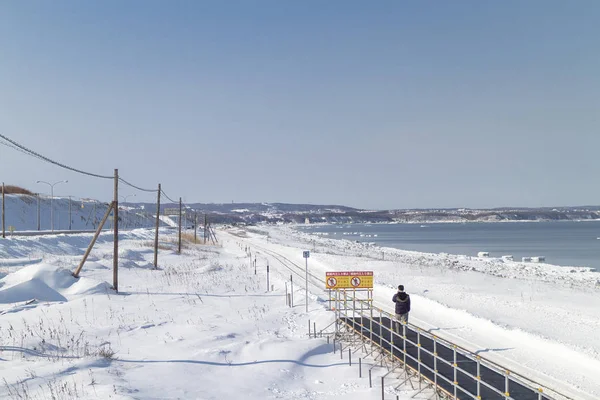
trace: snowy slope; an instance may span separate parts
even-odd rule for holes
[[[6,228],[8,232],[10,226],[15,227],[16,231],[33,231],[38,229],[38,201],[35,196],[19,195],[5,195],[5,206]],[[89,200],[73,200],[71,202],[71,229],[76,230],[95,230],[102,219],[108,207],[106,203]],[[152,227],[155,223],[155,210],[148,210],[141,208],[131,208],[127,206],[120,206],[119,215],[122,229],[145,227]],[[54,225],[54,230],[69,230],[69,198],[55,197],[52,202]],[[39,203],[40,215],[40,230],[51,230],[51,203],[49,198],[41,198]],[[109,219],[104,227],[108,229],[111,225],[111,219]]]

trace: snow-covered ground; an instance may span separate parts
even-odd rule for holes
[[[600,274],[587,268],[569,268],[552,266],[547,264],[534,264],[442,254],[429,254],[386,248],[345,240],[329,239],[283,227],[257,228],[249,242],[274,249],[302,263],[302,248],[312,250],[309,269],[317,275],[329,270],[374,270],[376,304],[385,309],[392,310],[391,298],[398,284],[404,284],[412,299],[411,321],[426,329],[433,329],[442,337],[446,338],[541,383],[578,399],[600,399],[600,289],[598,285]]]
[[[71,275],[92,235],[19,237],[0,241],[0,375],[6,380],[0,389],[0,398],[42,398],[62,398],[171,399],[283,398],[288,399],[380,399],[380,388],[369,388],[368,379],[358,377],[357,368],[335,354],[324,339],[307,339],[308,319],[323,327],[334,319],[323,301],[322,291],[310,286],[308,315],[305,311],[304,289],[296,285],[294,309],[286,306],[284,281],[290,272],[279,264],[272,251],[303,265],[302,250],[311,250],[310,273],[322,277],[327,270],[373,270],[375,274],[375,297],[379,306],[392,311],[391,297],[397,284],[404,283],[412,299],[411,321],[467,348],[576,399],[600,398],[600,305],[596,272],[555,268],[539,265],[528,271],[522,265],[462,257],[410,252],[312,236],[281,226],[218,229],[219,245],[186,245],[182,255],[175,254],[172,233],[167,229],[161,231],[160,270],[152,270],[152,230],[124,231],[120,245],[120,294],[110,290],[112,278],[112,235],[102,234],[78,280]],[[388,387],[389,398],[408,398],[414,394],[410,386],[395,393]],[[269,263],[274,291],[266,292],[265,266]],[[258,276],[249,259],[257,257]],[[376,376],[387,371],[374,369]]]
[[[78,280],[71,275],[91,237],[88,233],[70,236],[16,237],[0,241],[0,374],[4,380],[0,386],[0,398],[23,399],[68,399],[83,398],[106,399],[277,399],[380,399],[380,388],[369,388],[367,378],[359,379],[357,365],[349,366],[347,358],[341,359],[325,338],[308,339],[308,319],[323,328],[334,319],[323,302],[315,302],[312,293],[309,314],[305,313],[303,290],[299,286],[295,291],[295,308],[288,308],[285,303],[284,273],[272,261],[271,280],[274,290],[266,292],[264,273],[256,275],[239,237],[220,231],[218,245],[185,245],[181,255],[176,254],[173,234],[164,228],[160,239],[159,270],[152,270],[152,230],[135,230],[122,233],[120,243],[120,293],[111,290],[112,272],[112,236],[108,233],[102,234]],[[410,388],[395,392],[389,387],[389,398],[408,398],[416,392]],[[386,373],[386,369],[375,367],[374,378]],[[371,367],[367,360],[362,368]],[[425,398],[425,392],[415,398]]]

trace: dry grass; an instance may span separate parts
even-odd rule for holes
[[[34,196],[34,193],[24,188],[12,185],[6,185],[4,188],[5,194],[18,194]]]

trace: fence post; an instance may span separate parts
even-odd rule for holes
[[[285,294],[286,302],[286,306],[289,306],[288,301],[288,291],[287,282],[285,282]]]
[[[507,370],[505,372],[505,398],[508,399],[510,398],[509,383],[509,378],[510,372],[511,371]]]
[[[362,360],[363,359],[359,358],[359,378],[362,378]]]
[[[5,185],[3,181],[2,186],[2,238],[6,238],[5,231]]]
[[[352,366],[352,359],[351,350],[349,347],[348,351],[349,355],[349,366]]]
[[[72,230],[72,213],[71,209],[72,201],[71,196],[69,196],[69,206],[68,210],[69,212],[69,230]]]
[[[155,270],[157,268],[158,254],[158,247],[159,231],[160,211],[161,189],[161,184],[159,183],[158,185],[157,204],[156,218],[155,227],[154,250],[154,266]]]
[[[179,225],[178,230],[179,228],[178,235],[178,253],[181,254],[181,250],[182,230],[182,200],[180,196],[179,201]]]
[[[293,307],[294,302],[293,298],[294,300],[293,280],[293,276],[291,273],[290,277],[291,289],[291,306]]]
[[[384,400],[385,394],[384,387],[385,389],[384,385],[384,381],[385,377],[381,377],[381,388],[382,386],[381,393],[381,397],[382,395],[381,399]]]
[[[369,369],[369,387],[372,388],[372,371],[373,370]]]
[[[311,322],[312,321],[308,320],[308,337],[310,340],[311,336]]]
[[[267,292],[269,292],[269,265],[267,261],[266,275],[267,279]],[[310,332],[310,328],[309,326],[309,330]]]
[[[118,214],[118,169],[114,169],[114,198],[113,202],[114,206],[113,213],[114,218],[113,225],[114,229],[113,236],[114,245],[113,266],[113,285],[114,289],[118,294],[118,233],[119,231]]]
[[[317,338],[316,323],[317,322],[313,322],[313,335],[315,339]]]

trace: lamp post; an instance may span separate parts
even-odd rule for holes
[[[53,187],[58,184],[61,183],[68,183],[68,180],[59,181],[51,184],[51,183],[44,181],[39,180],[35,182],[38,183],[43,183],[49,185],[51,189],[51,231],[54,231],[54,227],[53,208]]]
[[[128,195],[120,196],[121,199],[123,199],[123,204],[125,204],[127,200],[128,197],[136,197],[136,194],[132,194]]]

